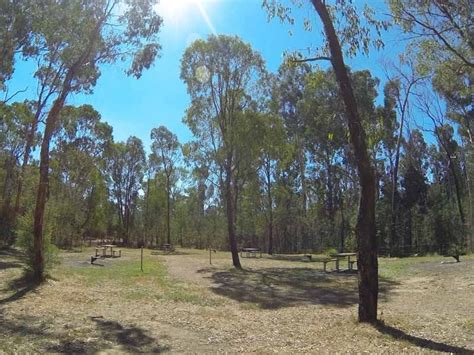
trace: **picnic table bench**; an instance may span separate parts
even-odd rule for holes
[[[310,254],[306,254],[305,253],[303,261],[319,262],[323,263],[323,266],[324,272],[327,272],[327,264],[331,262],[336,262],[337,265],[337,258],[312,258],[314,257]]]
[[[250,256],[257,257],[257,254],[260,254],[260,259],[262,256],[262,252],[260,248],[242,248],[241,251],[241,256],[242,258],[245,252],[247,258],[248,257],[252,257]]]
[[[115,250],[113,249],[117,247],[116,245],[103,245],[96,248],[95,249],[95,258],[102,257],[102,258],[109,257],[121,257],[121,250]],[[107,250],[110,249],[110,254],[107,253]]]
[[[357,253],[337,253],[329,255],[333,258],[336,258],[336,269],[338,272],[340,271],[339,264],[340,259],[344,259],[347,258],[348,266],[348,271],[352,271],[354,263],[358,263],[357,262],[356,260],[351,260],[351,256],[352,257],[357,255]]]
[[[175,249],[173,245],[171,244],[164,244],[159,248],[162,250],[168,252],[173,252]]]

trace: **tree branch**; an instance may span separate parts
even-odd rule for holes
[[[8,91],[6,92],[5,97],[2,101],[3,104],[6,104],[16,96],[21,93],[27,92],[28,88],[27,86],[25,89],[16,91],[16,92],[9,96],[8,95]]]
[[[291,62],[296,63],[301,63],[318,61],[323,60],[331,61],[331,58],[327,56],[316,56],[318,57],[314,57],[299,59],[290,59]]]

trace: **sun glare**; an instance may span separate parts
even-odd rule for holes
[[[193,13],[198,11],[197,5],[199,2],[199,0],[160,0],[157,6],[157,9],[159,13],[164,19],[165,22],[180,22],[189,18]]]
[[[165,25],[181,26],[192,20],[197,16],[202,17],[209,29],[213,33],[217,32],[212,24],[204,6],[205,0],[159,0],[157,7],[158,13],[163,17]]]

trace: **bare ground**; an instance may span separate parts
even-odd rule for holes
[[[465,257],[461,263],[440,264],[446,257],[417,258],[413,260],[381,259],[381,280],[380,323],[376,326],[357,324],[357,275],[349,273],[323,273],[321,264],[268,259],[242,259],[245,271],[232,270],[228,253],[213,253],[213,265],[209,265],[208,252],[181,249],[176,255],[151,255],[147,250],[145,259],[165,263],[168,275],[165,279],[172,285],[166,288],[157,285],[151,274],[142,276],[134,274],[117,283],[113,275],[96,283],[88,279],[98,268],[85,263],[90,252],[63,255],[64,263],[51,273],[55,277],[40,287],[19,283],[22,262],[19,255],[12,253],[0,253],[0,353],[27,352],[170,352],[201,353],[230,352],[368,352],[372,353],[436,351],[474,353],[474,257]],[[137,250],[124,250],[124,258],[104,261],[103,271],[135,261],[140,257]]]

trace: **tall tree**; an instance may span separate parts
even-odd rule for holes
[[[389,100],[393,102],[398,115],[398,132],[394,155],[394,162],[392,168],[392,177],[391,216],[391,221],[389,245],[390,245],[390,253],[395,253],[393,249],[397,239],[396,230],[398,207],[398,202],[399,196],[398,191],[400,158],[404,132],[405,128],[408,127],[408,121],[411,110],[410,101],[415,91],[417,83],[424,79],[416,73],[413,60],[400,55],[400,66],[393,65],[392,70],[395,74],[389,74],[389,79],[385,86],[384,90],[386,97],[390,96]]]
[[[432,0],[415,1],[411,0],[390,0],[389,3],[394,20],[402,26],[403,30],[416,35],[416,43],[422,51],[419,55],[428,56],[435,52],[440,60],[446,59],[446,55],[453,56],[464,66],[474,68],[474,46],[472,21],[473,5],[471,0],[460,0],[454,1]]]
[[[1,0],[0,3],[0,92],[4,91],[8,93],[6,82],[11,78],[14,71],[15,64],[15,60],[18,54],[23,54],[25,57],[30,55],[30,45],[32,25],[32,5],[30,1],[21,1]],[[9,98],[7,93],[5,101]]]
[[[50,142],[58,123],[61,111],[69,95],[76,92],[90,92],[100,75],[99,66],[105,63],[113,63],[119,60],[131,60],[131,66],[127,73],[139,77],[144,69],[150,68],[160,48],[157,42],[157,36],[162,21],[153,8],[155,1],[85,0],[76,2],[53,1],[46,4],[38,3],[33,11],[38,19],[38,25],[33,33],[34,43],[38,43],[37,57],[54,57],[54,63],[50,69],[60,74],[60,84],[54,101],[46,117],[40,155],[40,174],[34,218],[34,278],[40,282],[44,277],[43,242],[43,229],[44,215],[48,191],[49,159]]]
[[[307,178],[306,165],[307,161],[305,154],[306,137],[305,133],[304,116],[301,112],[301,103],[305,86],[306,77],[311,72],[310,65],[303,63],[296,65],[289,63],[283,63],[278,70],[277,81],[273,91],[274,104],[276,112],[282,117],[290,141],[295,146],[295,162],[299,176],[299,187],[301,191],[301,207],[303,219],[306,217],[308,197]]]
[[[159,128],[154,128],[151,133],[152,147],[151,164],[153,164],[164,172],[166,179],[167,209],[167,243],[171,245],[171,225],[170,221],[171,217],[171,191],[174,175],[176,171],[176,164],[179,158],[180,146],[176,135],[171,132],[164,126],[157,127]]]
[[[196,41],[186,50],[182,60],[181,69],[181,77],[186,84],[191,98],[191,105],[187,112],[186,122],[196,137],[200,139],[202,145],[207,145],[206,150],[211,153],[212,158],[217,167],[219,184],[222,198],[225,202],[229,242],[234,266],[241,269],[238,251],[236,229],[236,202],[238,198],[239,184],[237,177],[239,172],[241,160],[245,155],[238,152],[239,139],[243,139],[239,134],[239,127],[245,119],[245,111],[250,110],[255,104],[257,84],[265,75],[264,64],[261,56],[239,38],[221,35],[222,36],[210,36],[207,41],[200,40]]]
[[[101,218],[106,207],[105,179],[102,174],[105,154],[112,141],[112,129],[108,124],[101,122],[99,113],[89,105],[83,105],[78,107],[65,106],[61,112],[61,125],[55,134],[54,141],[54,148],[51,153],[51,183],[50,198],[53,202],[50,210],[55,212],[49,218],[50,224],[55,232],[53,238],[58,246],[73,246],[78,237],[83,238],[90,232],[106,228]]]
[[[24,137],[27,131],[32,118],[32,113],[27,103],[14,103],[10,105],[0,103],[0,163],[4,173],[3,182],[3,186],[0,196],[0,226],[2,237],[6,239],[7,245],[14,241],[14,236],[15,214],[11,204],[14,193],[14,187],[19,175],[17,169],[18,163],[22,158],[25,144]]]
[[[260,126],[263,131],[263,138],[260,144],[260,148],[258,164],[262,189],[263,189],[264,199],[263,207],[266,212],[268,235],[268,254],[272,255],[274,248],[274,205],[275,201],[274,194],[274,185],[278,168],[282,164],[287,161],[290,154],[290,148],[286,143],[283,123],[279,116],[275,115],[262,115],[258,117],[261,122]]]
[[[353,146],[357,164],[361,191],[358,220],[356,230],[358,245],[359,291],[359,322],[374,322],[377,318],[378,280],[377,245],[375,222],[375,179],[374,170],[368,154],[365,134],[352,87],[344,61],[341,46],[330,15],[325,3],[321,0],[311,0],[323,24],[329,47],[331,64],[332,64],[345,106],[351,141]]]
[[[108,156],[107,170],[109,175],[109,180],[111,184],[111,191],[114,203],[115,203],[121,228],[119,232],[124,234],[123,242],[126,246],[129,243],[130,231],[133,225],[139,192],[141,188],[145,167],[145,155],[142,142],[139,138],[131,136],[125,143],[118,142],[112,145]]]
[[[382,29],[386,27],[386,23],[377,20],[373,18],[374,11],[365,6],[362,17],[352,2],[336,1],[332,7],[323,0],[312,0],[311,2],[322,23],[326,41],[323,53],[314,57],[296,60],[300,62],[320,60],[329,60],[334,70],[346,111],[346,116],[358,171],[360,190],[360,199],[358,219],[356,230],[358,245],[359,291],[359,322],[375,322],[377,317],[378,283],[378,271],[375,217],[375,201],[376,195],[374,170],[368,153],[366,136],[352,84],[344,61],[341,41],[349,55],[353,55],[360,50],[367,53],[371,45],[379,47],[383,44],[380,39],[371,37],[373,33],[379,34]],[[263,5],[269,9],[271,15],[280,17],[283,21],[291,20],[288,8],[275,1],[264,0]],[[337,20],[340,28],[339,33],[337,33],[332,20]],[[303,6],[299,1],[293,1],[298,5]],[[330,15],[337,13],[337,17]]]

